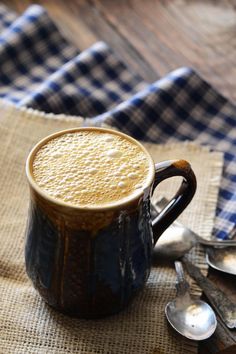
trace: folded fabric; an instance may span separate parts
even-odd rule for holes
[[[33,5],[28,8],[24,14],[19,17],[12,13],[5,6],[0,6],[0,27],[2,31],[0,37],[0,97],[10,101],[20,106],[26,106],[47,112],[62,113],[87,117],[86,124],[99,126],[103,123],[108,123],[139,139],[159,143],[189,140],[194,140],[225,153],[225,162],[216,215],[214,234],[218,237],[223,239],[231,236],[236,224],[236,107],[224,98],[197,74],[194,70],[187,68],[178,69],[167,76],[151,85],[146,83],[123,64],[105,43],[99,42],[81,53],[64,39],[43,8],[37,5]]]

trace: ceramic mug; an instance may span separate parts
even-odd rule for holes
[[[27,274],[42,297],[48,304],[60,311],[67,314],[84,318],[96,318],[117,313],[126,307],[134,297],[143,287],[148,278],[150,272],[153,248],[158,238],[171,223],[175,220],[191,201],[196,189],[196,179],[189,163],[184,160],[174,160],[153,164],[153,173],[148,186],[140,195],[132,197],[127,203],[117,203],[113,207],[84,208],[73,206],[52,198],[43,191],[35,182],[32,172],[32,164],[35,154],[45,142],[64,133],[63,131],[45,138],[34,147],[28,157],[26,164],[26,173],[30,188],[30,204],[26,234],[25,258]],[[150,198],[157,185],[162,181],[173,176],[182,176],[183,180],[179,189],[160,215],[158,220],[152,228],[150,209]],[[143,146],[132,138],[119,132],[103,129],[106,133],[110,131],[134,142],[150,156]],[[77,128],[68,131],[73,132],[82,129],[102,129],[100,128]]]

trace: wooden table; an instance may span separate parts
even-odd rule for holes
[[[37,2],[45,6],[52,17],[66,37],[82,50],[99,40],[103,40],[107,42],[121,59],[129,65],[131,69],[138,72],[146,81],[153,82],[175,68],[183,66],[189,66],[194,68],[209,82],[219,90],[226,97],[236,103],[236,0],[124,0],[38,0]],[[209,340],[201,342],[199,346],[199,354],[217,353],[226,354],[236,354],[236,330],[229,331],[220,321],[216,332]],[[230,297],[236,301],[235,276],[226,276],[219,272],[210,270],[209,277],[223,289],[227,292]],[[24,0],[5,0],[4,3],[18,12],[22,12],[28,6],[36,1]]]

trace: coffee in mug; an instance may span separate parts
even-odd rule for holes
[[[27,273],[41,296],[49,305],[66,314],[86,318],[95,318],[117,313],[126,307],[143,287],[150,274],[153,247],[159,237],[187,206],[195,193],[196,185],[195,176],[188,162],[184,160],[172,160],[155,164],[146,149],[136,140],[122,133],[113,130],[100,128],[76,128],[55,133],[39,142],[31,151],[26,163],[26,173],[30,188],[30,204],[26,236],[25,256]],[[150,198],[155,187],[162,181],[173,176],[182,176],[183,180],[179,189],[152,225],[150,209]]]
[[[111,206],[115,203],[123,202],[127,199],[131,198],[143,191],[153,178],[154,170],[153,162],[148,154],[133,141],[113,133],[105,133],[99,130],[88,131],[84,130],[67,133],[50,140],[36,152],[33,162],[33,177],[38,186],[46,193],[53,198],[75,206],[88,207]]]

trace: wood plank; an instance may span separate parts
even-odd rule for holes
[[[142,52],[145,58],[152,67],[162,76],[168,71],[180,66],[190,65],[196,69],[223,94],[232,100],[236,101],[236,83],[235,79],[236,73],[236,57],[235,53],[236,45],[235,29],[236,19],[234,1],[197,1],[177,0],[173,1],[135,0],[112,2],[108,0],[93,0],[116,30],[128,38],[138,50]]]
[[[148,81],[153,81],[153,77],[156,80],[158,77],[157,73],[149,66],[142,53],[135,48],[131,42],[130,42],[112,26],[112,24],[108,23],[106,19],[98,8],[91,1],[87,1],[75,0],[75,3],[77,3],[77,13],[78,17],[80,16],[93,33],[97,35],[98,40],[102,40],[109,44],[111,48],[115,51],[116,55],[125,63],[135,72],[139,73],[139,75]]]
[[[142,53],[145,59],[152,68],[161,76],[175,68],[181,66],[183,57],[175,54],[172,49],[166,46],[161,41],[160,42],[151,29],[147,27],[143,16],[136,12],[136,5],[134,6],[130,1],[122,0],[118,2],[114,2],[95,0],[94,2],[109,24],[115,28],[117,32],[121,34],[125,38],[135,47],[138,52]],[[145,1],[145,6],[149,3]],[[136,2],[139,3],[139,0]]]
[[[97,40],[105,40],[126,63],[148,81],[154,81],[168,72],[180,66],[192,66],[201,73],[203,77],[211,83],[223,94],[230,99],[236,101],[236,57],[235,53],[236,45],[235,27],[236,23],[235,7],[234,0],[217,1],[177,0],[170,1],[146,0],[122,0],[118,1],[102,0],[87,0],[47,1],[39,0],[38,3],[44,5],[62,30],[79,48],[83,49],[89,46]],[[7,0],[2,1],[20,12],[33,2],[29,0]]]

